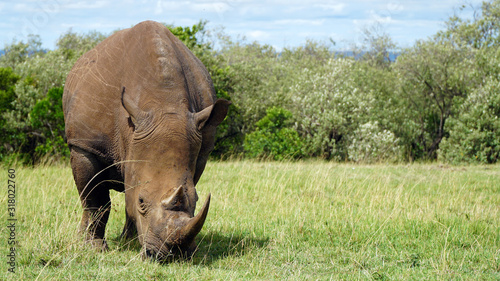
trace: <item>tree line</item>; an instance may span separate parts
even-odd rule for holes
[[[286,48],[279,52],[271,46],[229,37],[222,31],[207,30],[204,21],[190,27],[167,26],[204,63],[211,75],[217,95],[233,102],[226,119],[219,127],[213,157],[224,158],[235,156],[252,158],[283,159],[321,158],[326,160],[364,162],[381,162],[440,161],[454,163],[497,163],[500,155],[500,0],[483,2],[473,19],[464,19],[458,16],[449,18],[444,29],[433,36],[419,41],[409,48],[399,49],[387,34],[377,29],[366,29],[364,43],[351,57],[336,52],[334,44],[309,41],[298,47]],[[65,144],[64,125],[61,102],[65,78],[75,61],[84,53],[106,38],[104,34],[96,32],[78,34],[71,31],[61,35],[54,50],[42,50],[39,36],[31,36],[27,42],[15,42],[5,47],[5,52],[0,58],[0,161],[19,159],[26,163],[35,163],[41,159],[65,159],[70,154]],[[390,60],[390,53],[397,49],[399,54],[396,60]]]

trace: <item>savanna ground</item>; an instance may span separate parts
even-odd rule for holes
[[[55,279],[82,280],[139,280],[174,279],[186,280],[229,279],[255,279],[260,280],[281,279],[373,279],[378,280],[465,279],[500,280],[500,166],[444,166],[436,164],[389,165],[357,165],[320,162],[230,162],[210,162],[197,188],[201,199],[212,192],[210,212],[202,232],[198,236],[198,250],[192,259],[163,264],[141,260],[140,247],[136,241],[121,241],[119,237],[124,223],[124,195],[112,191],[112,211],[106,234],[111,251],[102,253],[86,248],[77,232],[81,209],[69,166],[43,166],[35,168],[15,167],[17,189],[16,274],[8,273],[5,258],[8,253],[7,204],[7,167],[3,167],[0,179],[4,186],[0,202],[3,210],[0,215],[1,280],[51,280]]]

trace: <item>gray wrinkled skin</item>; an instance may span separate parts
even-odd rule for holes
[[[221,99],[217,100],[209,74],[201,62],[163,25],[148,20],[126,30],[119,31],[82,56],[76,63],[67,78],[63,99],[67,141],[71,152],[71,164],[75,181],[81,200],[83,211],[80,229],[85,235],[90,244],[103,249],[107,248],[104,235],[110,209],[109,189],[125,192],[126,204],[126,222],[122,235],[129,238],[137,236],[142,246],[144,255],[161,261],[173,255],[187,255],[195,248],[194,238],[201,229],[206,218],[210,202],[210,194],[198,215],[194,214],[198,197],[195,187],[205,167],[208,156],[214,145],[216,127],[225,118],[230,102]]]

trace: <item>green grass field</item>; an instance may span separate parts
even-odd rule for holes
[[[164,264],[141,260],[137,241],[121,241],[119,237],[124,223],[124,195],[112,192],[112,211],[106,234],[111,251],[101,253],[86,247],[77,232],[81,209],[69,166],[52,166],[33,168],[16,167],[16,241],[16,274],[9,273],[5,258],[8,253],[7,204],[7,166],[1,170],[0,180],[3,184],[0,237],[1,265],[0,280],[158,280],[162,279],[195,280],[217,279],[282,280],[339,280],[349,279],[400,280],[467,279],[500,280],[500,166],[477,166],[449,167],[436,164],[388,165],[354,165],[322,162],[276,163],[237,161],[235,162],[210,162],[197,188],[201,199],[212,191],[212,203],[205,227],[197,238],[199,248],[192,259]]]

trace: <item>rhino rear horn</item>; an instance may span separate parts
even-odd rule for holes
[[[177,211],[182,210],[185,204],[185,197],[183,187],[181,184],[174,192],[170,197],[162,200],[161,203],[164,208],[168,210]]]

